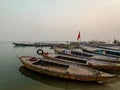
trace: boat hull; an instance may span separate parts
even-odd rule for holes
[[[62,54],[71,56],[80,57],[89,57],[90,59],[94,59],[100,61],[111,62],[116,63],[120,63],[119,57],[118,59],[116,58],[112,59],[111,60],[109,56],[105,56],[104,58],[104,55],[100,55],[100,57],[96,58],[98,57],[93,57],[97,55],[92,53],[88,52],[90,53],[86,52],[87,53],[83,52],[84,53],[80,52],[82,54],[76,55],[74,55],[62,52],[61,48],[54,48],[54,52],[58,54]],[[108,59],[108,57],[109,57],[109,58]],[[112,56],[112,58],[113,58],[113,57]]]
[[[96,81],[94,82],[101,81],[106,81],[111,79],[115,77],[117,77],[113,75],[112,77],[112,75],[108,77],[107,76],[103,76],[95,75],[91,76],[87,75],[89,76],[85,75],[77,75],[71,74],[64,72],[59,71],[61,70],[53,71],[52,69],[40,67],[33,65],[29,63],[24,62],[20,56],[19,58],[25,67],[33,71],[35,71],[41,74],[43,74],[51,76],[60,78],[73,80],[82,81]]]
[[[104,65],[92,65],[92,63],[88,64],[75,63],[74,61],[72,62],[70,62],[66,60],[67,61],[64,60],[63,62],[67,64],[67,63],[70,64],[74,65],[83,66],[95,69],[103,71],[111,72],[112,74],[113,71],[117,71],[116,72],[120,70],[120,65],[118,66]],[[50,59],[59,60],[55,58],[53,58],[47,55],[43,55],[43,57]]]

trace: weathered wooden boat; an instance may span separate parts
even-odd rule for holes
[[[120,47],[113,44],[109,44],[107,45],[102,45],[98,46],[96,45],[90,46],[92,45],[86,45],[86,46],[95,48],[102,49],[106,49],[111,50],[120,51]]]
[[[71,56],[81,56],[90,57],[94,56],[94,54],[90,54],[82,51],[79,49],[80,50],[76,49],[68,49],[56,47],[54,47],[54,52],[56,53],[63,54]]]
[[[109,56],[97,54],[88,52],[84,52],[76,49],[76,50],[67,49],[55,47],[54,48],[55,53],[63,54],[71,56],[81,57],[85,57],[83,58],[88,57],[89,57],[90,60],[90,58],[93,59],[101,61],[111,62],[116,63],[120,63],[120,58]]]
[[[91,59],[83,57],[75,57],[66,55],[56,54],[55,53],[53,54],[54,53],[51,54],[43,52],[43,50],[42,49],[38,49],[37,52],[40,56],[41,55],[46,58],[53,59],[59,61],[61,61],[67,64],[68,63],[74,65],[82,66],[80,65],[92,68],[99,70],[108,71],[110,72],[115,71],[119,71],[120,69],[120,64],[118,63],[107,62],[94,59]]]
[[[13,42],[14,45],[17,46],[34,46],[34,44],[28,43],[17,43]]]
[[[95,90],[96,88],[97,90],[106,89],[110,90],[110,88],[107,88],[109,87],[105,85],[107,84],[101,84],[94,82],[90,83],[92,82],[76,82],[72,80],[69,80],[69,81],[65,79],[50,77],[46,75],[40,74],[39,74],[36,72],[29,70],[25,67],[24,66],[20,66],[19,68],[19,72],[26,77],[33,80],[44,84],[50,86],[57,88],[59,88],[65,90],[77,90],[81,88],[82,87],[84,87],[84,90],[87,90],[92,87],[94,88],[91,88]],[[115,80],[115,83],[120,80],[120,79],[116,79],[118,78],[114,79],[113,78],[112,82],[113,84]],[[86,86],[87,84],[87,88]]]
[[[90,47],[86,47],[86,48],[82,46],[79,47],[85,52],[91,53],[95,54],[108,56],[118,58],[120,58],[120,50],[116,50],[108,49],[101,49],[103,48],[99,49],[101,48]]]
[[[35,71],[39,73],[44,74],[51,76],[67,79],[82,81],[96,81],[94,82],[105,81],[110,80],[116,77],[116,75],[110,74],[100,71],[96,70],[81,66],[75,66],[70,64],[66,64],[60,61],[55,60],[51,60],[44,58],[39,58],[28,56],[21,56],[19,57],[18,57],[25,67],[31,70]]]

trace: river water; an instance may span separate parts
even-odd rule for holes
[[[117,78],[107,83],[101,84],[90,82],[81,82],[61,79],[48,76],[39,74],[35,72],[29,70],[24,67],[21,63],[17,57],[17,55],[26,55],[31,56],[42,57],[36,54],[36,50],[40,48],[36,47],[16,47],[11,43],[13,42],[0,42],[0,90],[119,90],[120,88],[120,78]],[[54,52],[53,50],[48,47],[43,47],[42,49],[49,52]]]

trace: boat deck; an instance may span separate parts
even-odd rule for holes
[[[80,66],[75,66],[63,63],[61,60],[61,62],[59,61],[46,59],[42,58],[41,61],[39,57],[36,61],[29,61],[30,57],[24,57],[24,61],[27,62],[28,62],[34,65],[37,65],[38,68],[41,67],[45,69],[49,69],[48,70],[60,72],[67,73],[75,75],[85,75],[90,76],[88,75],[92,76],[90,75],[96,75],[94,74],[98,71],[95,70],[91,71],[91,69],[86,67]]]
[[[91,71],[86,69],[87,68],[78,68],[74,66],[70,66],[67,71],[68,72],[72,74],[75,74],[86,75],[84,74],[89,75],[93,75],[93,71],[92,73]]]

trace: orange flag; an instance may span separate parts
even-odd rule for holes
[[[80,38],[80,31],[79,31],[77,39],[77,42]]]

